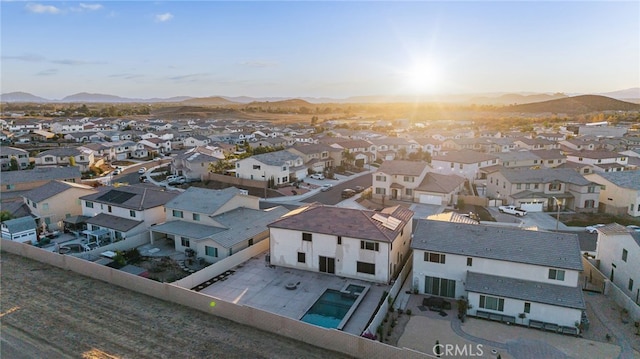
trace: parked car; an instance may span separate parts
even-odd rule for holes
[[[596,233],[597,228],[600,228],[606,226],[603,224],[597,224],[593,225],[585,227],[585,231],[589,233]]]
[[[141,167],[138,171],[139,174],[143,174],[147,171],[146,167]]]
[[[331,190],[333,186],[330,184],[324,184],[323,186],[322,184],[321,191],[323,192]]]
[[[503,213],[512,214],[518,217],[525,216],[527,213],[527,211],[515,206],[499,206],[499,212]]]
[[[627,225],[626,228],[633,231],[640,232],[640,226],[636,225]]]
[[[187,181],[185,176],[178,176],[174,178],[173,179],[168,181],[169,184],[183,184]]]
[[[352,189],[344,189],[341,194],[342,198],[348,198],[353,197],[356,193],[356,191]]]
[[[320,180],[324,180],[325,178],[323,174],[321,173],[315,173],[311,175],[310,174],[310,178]]]
[[[112,175],[117,175],[121,174],[121,170],[120,169],[116,169],[112,171]]]
[[[355,186],[354,189],[356,193],[360,193],[364,191],[365,187],[361,186]]]

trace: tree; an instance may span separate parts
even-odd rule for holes
[[[6,210],[2,210],[1,212],[0,210],[0,222],[3,222],[7,220],[13,219],[13,214],[12,216],[11,212],[10,212]]]
[[[73,166],[77,166],[76,165],[75,157],[73,156],[69,156],[69,165],[73,167]]]
[[[12,171],[20,170],[19,169],[19,165],[17,160],[16,157],[12,156],[10,160],[9,170]]]
[[[348,165],[353,165],[353,163],[355,160],[355,156],[347,149],[345,149],[342,154],[343,160],[342,159],[343,164]]]

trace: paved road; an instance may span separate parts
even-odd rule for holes
[[[331,190],[324,192],[320,192],[302,201],[305,202],[310,203],[313,202],[318,202],[330,205],[335,205],[343,200],[341,193],[343,189],[351,188],[352,189],[356,186],[361,186],[366,188],[372,186],[372,177],[368,174],[345,181],[345,182],[336,183],[336,181],[328,180],[318,181],[318,182],[334,184]]]

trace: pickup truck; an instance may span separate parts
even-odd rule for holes
[[[527,211],[515,206],[498,206],[499,212],[503,213],[512,214],[518,217],[519,217],[523,216],[527,214]]]

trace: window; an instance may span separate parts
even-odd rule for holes
[[[302,252],[299,252],[297,253],[298,257],[298,263],[306,263],[306,253]]]
[[[595,193],[595,186],[589,186],[588,189],[588,193]]]
[[[415,181],[415,177],[413,176],[404,176],[404,180],[405,182],[409,182],[413,183]]]
[[[559,183],[552,183],[550,184],[549,185],[549,191],[559,191],[561,187],[561,184]]]
[[[357,271],[358,273],[371,274],[375,274],[375,263],[370,263],[357,261]]]
[[[361,242],[361,249],[379,251],[379,244],[378,242],[362,241]]]
[[[517,184],[516,185],[516,189],[520,190],[522,187],[523,186],[519,183]]]
[[[425,276],[425,293],[430,294],[452,298],[455,298],[455,285],[456,281],[448,279],[435,277]]]
[[[461,162],[459,165],[459,169],[463,169],[463,165],[464,166]]]
[[[548,160],[548,164],[553,164],[554,162],[554,160]]]
[[[107,208],[107,209],[110,214],[112,212],[112,208],[109,204]]]
[[[179,218],[183,218],[183,212],[178,210],[173,210],[172,213],[173,217]]]
[[[195,221],[200,221],[200,214],[198,213],[192,213],[192,219]]]
[[[628,251],[625,249],[623,249],[622,254],[622,260],[625,262],[627,262]]]
[[[454,163],[451,163],[450,166],[450,168],[454,168]]]
[[[214,257],[218,257],[218,249],[215,247],[205,246],[205,253],[207,256]]]
[[[376,181],[380,181],[384,182],[386,181],[386,177],[381,175],[376,175]]]
[[[43,203],[42,206],[42,210],[45,211],[49,210],[49,206],[48,203]],[[633,211],[633,208],[632,209]]]
[[[248,246],[252,246],[254,243],[253,237],[252,239],[251,237],[248,241]]]
[[[633,289],[634,282],[633,279],[630,278],[628,284],[628,290],[630,291],[634,290]]]
[[[498,311],[503,311],[504,309],[504,299],[500,298],[482,295],[480,295],[480,300],[479,307],[481,308],[493,310]]]
[[[382,195],[386,195],[386,190],[387,189],[383,188],[376,187],[375,192],[376,190],[376,194]]]
[[[340,245],[342,244],[342,238],[341,236],[337,236],[337,244]]]
[[[469,257],[467,259],[467,266],[472,266],[472,259],[473,258]]]
[[[535,183],[537,184],[534,184],[534,189],[539,189],[539,184]]]
[[[94,208],[94,206],[93,202],[86,201],[85,203],[85,207],[90,208]]]
[[[413,194],[413,189],[407,188],[405,190],[405,195],[410,196],[414,195]]]
[[[440,263],[444,264],[445,262],[445,254],[436,253],[428,252],[424,252],[424,261],[432,262],[436,263]]]
[[[190,243],[189,239],[185,237],[181,237],[181,245],[184,247],[190,247]]]
[[[564,281],[564,279],[565,271],[563,270],[549,269],[549,271],[548,278],[554,280]]]
[[[594,208],[595,206],[595,200],[586,200],[585,203],[584,207],[587,208]]]
[[[134,210],[130,210],[130,217],[131,217],[135,218],[136,216],[136,212]]]
[[[534,164],[538,164],[538,160],[534,160]]]
[[[302,233],[302,240],[305,241],[310,241],[311,243],[312,239],[312,234],[310,233]]]
[[[259,165],[253,165],[253,170],[260,170],[261,168],[261,166]]]
[[[531,307],[531,303],[527,302],[524,303],[524,308],[523,312],[526,313],[530,313]]]

